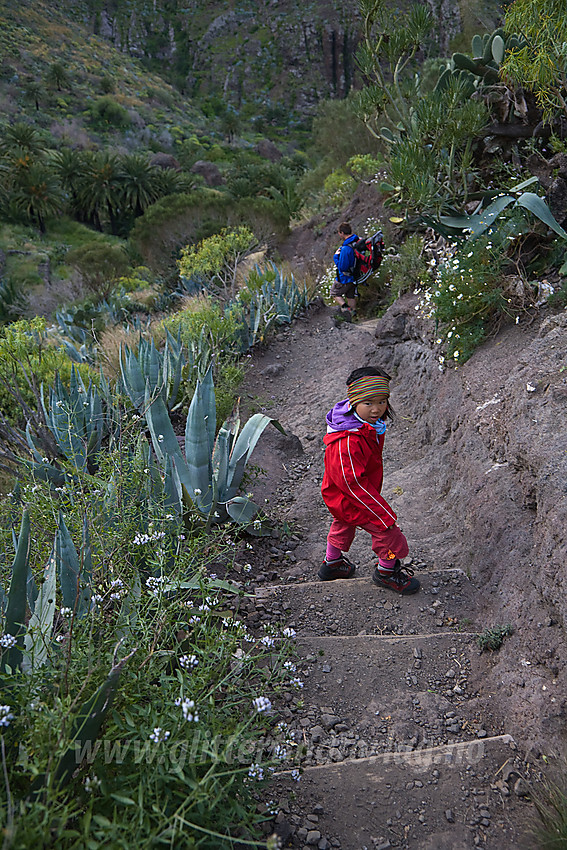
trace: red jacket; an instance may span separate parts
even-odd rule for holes
[[[377,436],[375,429],[367,423],[361,423],[360,428],[332,432],[325,435],[325,470],[322,485],[322,495],[325,503],[333,516],[350,525],[357,526],[372,524],[382,527],[390,527],[396,522],[396,514],[380,494],[383,480],[382,452],[384,440],[384,434]]]

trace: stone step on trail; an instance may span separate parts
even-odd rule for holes
[[[474,850],[479,847],[489,850],[534,850],[534,839],[529,830],[533,812],[522,773],[524,767],[511,736],[505,735],[463,743],[431,748],[409,753],[388,753],[365,759],[305,768],[297,782],[288,772],[275,775],[269,792],[279,803],[280,813],[275,824],[276,833],[285,839],[284,847],[354,850],[372,850],[392,848],[415,848],[419,850]]]
[[[300,636],[297,640],[297,675],[304,685],[295,701],[284,693],[283,713],[287,716],[288,725],[300,747],[296,748],[294,758],[297,763],[317,764],[390,752],[406,751],[484,738],[503,730],[484,727],[486,722],[479,717],[475,694],[470,692],[468,677],[478,651],[471,635],[445,634],[397,638]]]
[[[357,578],[327,582],[313,582],[262,587],[256,590],[256,598],[263,604],[278,604],[286,613],[287,624],[303,635],[332,634],[338,635],[383,634],[410,634],[429,633],[445,629],[473,631],[471,620],[475,590],[472,583],[461,570],[416,572],[422,586],[418,593],[403,597],[393,591],[373,585],[370,574]]]

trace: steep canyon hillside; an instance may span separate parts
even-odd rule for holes
[[[322,98],[344,97],[361,80],[354,58],[360,34],[361,19],[357,4],[346,4],[333,0],[317,0],[305,3],[298,0],[276,0],[260,3],[249,0],[228,3],[204,3],[200,0],[182,4],[172,3],[156,15],[153,5],[140,2],[126,5],[116,0],[100,3],[90,1],[88,23],[93,32],[112,42],[117,48],[147,61],[151,67],[159,66],[166,75],[171,74],[179,85],[191,96],[220,95],[238,110],[244,105],[276,108],[284,106],[302,112],[310,109]],[[455,0],[427,0],[436,21],[434,38],[442,53],[447,53],[451,41],[466,23],[494,22],[496,4],[477,2],[463,4]]]

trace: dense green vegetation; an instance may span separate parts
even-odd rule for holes
[[[42,3],[7,4],[0,36],[0,90],[6,109],[0,140],[0,454],[5,496],[0,500],[1,728],[3,846],[114,847],[232,847],[237,839],[255,840],[257,782],[277,760],[286,738],[269,711],[269,698],[290,685],[289,637],[279,629],[251,634],[238,616],[238,600],[246,590],[249,552],[258,536],[283,533],[247,493],[247,461],[270,418],[258,413],[241,426],[235,404],[245,354],[305,308],[314,289],[328,293],[329,271],[315,283],[278,264],[278,247],[291,229],[310,219],[315,229],[339,218],[356,192],[371,192],[384,216],[361,223],[371,231],[383,226],[390,246],[384,263],[360,299],[363,312],[375,314],[403,293],[417,293],[422,311],[433,318],[440,369],[460,364],[500,323],[534,315],[544,277],[553,280],[552,310],[566,306],[566,234],[544,197],[547,186],[529,169],[566,150],[558,116],[566,110],[557,4],[542,6],[552,26],[527,27],[524,0],[511,3],[502,29],[457,36],[459,51],[441,56],[428,5],[390,10],[382,0],[363,0],[357,20],[341,12],[345,35],[356,31],[364,83],[353,87],[354,74],[309,113],[295,77],[282,97],[281,55],[274,51],[270,19],[253,20],[248,3],[235,4],[210,42],[203,3],[193,2],[194,30],[188,34],[176,3],[169,4],[154,27],[155,4],[114,2],[109,9],[123,53],[111,46],[101,3],[90,1],[74,6],[74,16]],[[212,66],[227,47],[242,52],[225,98]],[[178,52],[162,62],[168,21]],[[291,32],[305,6],[291,3]],[[140,60],[130,58],[141,35],[146,47]],[[539,73],[544,54],[553,64],[548,78]],[[208,50],[196,74],[198,50],[206,42]],[[130,29],[134,9],[141,31]]]

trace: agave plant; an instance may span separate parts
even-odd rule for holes
[[[41,404],[47,427],[53,436],[60,454],[78,470],[96,471],[97,459],[103,440],[110,436],[117,436],[120,430],[120,412],[107,382],[101,372],[99,387],[90,382],[87,388],[73,365],[68,391],[57,374],[55,385],[49,389],[49,405],[45,403],[43,385],[41,389]],[[62,483],[64,474],[45,457],[36,445],[29,422],[26,429],[27,441],[34,459],[29,465],[35,474],[43,480]]]
[[[82,363],[86,362],[90,363],[94,362],[95,356],[94,352],[95,346],[92,336],[85,329],[74,323],[72,314],[58,311],[56,317],[63,344],[70,359],[75,362]]]
[[[180,515],[187,508],[194,508],[207,526],[232,520],[241,524],[252,524],[251,529],[262,534],[263,527],[258,517],[260,508],[247,497],[238,494],[248,460],[266,426],[271,422],[283,433],[281,425],[271,417],[261,414],[254,414],[241,429],[237,410],[223,423],[215,439],[216,425],[215,395],[211,367],[202,380],[198,381],[187,416],[185,431],[185,447],[182,451],[163,400],[160,396],[153,398],[147,392],[145,413],[155,453],[164,470],[166,491],[173,506]]]
[[[140,336],[137,353],[128,346],[120,347],[120,364],[122,385],[135,408],[142,412],[145,404],[146,390],[148,386],[152,395],[159,393],[170,411],[174,408],[179,390],[185,361],[180,335],[176,339],[167,330],[165,347],[163,353],[156,348],[153,338],[149,341]]]
[[[503,193],[494,199],[487,207],[483,207],[483,202],[480,203],[475,212],[469,215],[453,216],[439,216],[439,222],[444,229],[448,228],[469,233],[469,238],[474,239],[486,231],[507,208],[521,208],[530,212],[563,239],[567,239],[567,233],[555,219],[544,199],[532,192],[521,191],[537,181],[538,177],[532,177],[511,189],[516,195]],[[435,220],[430,221],[435,227]]]
[[[259,293],[256,298],[256,303],[266,316],[275,308],[275,314],[274,320],[276,324],[290,323],[297,312],[307,306],[309,299],[306,286],[301,289],[296,283],[292,274],[289,279],[274,263],[266,265],[263,269],[256,267],[253,272],[252,288],[257,287]],[[260,292],[263,297],[263,303],[259,299]]]
[[[0,598],[5,600],[4,635],[14,640],[8,641],[1,658],[0,668],[2,672],[21,670],[28,672],[46,663],[51,642],[55,611],[58,579],[63,605],[69,609],[75,618],[82,618],[91,606],[92,563],[88,528],[85,517],[83,525],[83,538],[79,555],[61,513],[59,517],[59,523],[52,549],[38,590],[29,566],[29,557],[31,540],[29,512],[24,509],[19,537],[15,541],[16,554],[12,566],[10,586],[7,594],[1,589]],[[31,616],[26,626],[26,611],[29,606]]]

